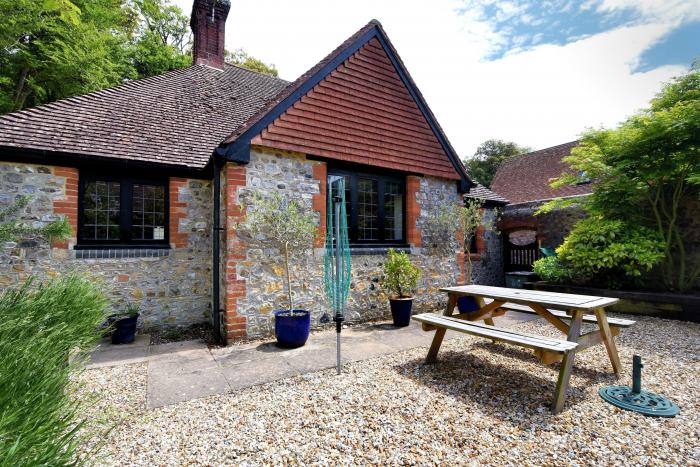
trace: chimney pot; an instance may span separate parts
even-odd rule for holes
[[[229,0],[194,0],[190,24],[192,29],[194,41],[193,50],[193,60],[195,65],[205,65],[220,69],[224,69],[225,24],[231,5]]]

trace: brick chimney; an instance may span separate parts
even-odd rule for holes
[[[224,66],[224,52],[225,24],[230,8],[230,0],[194,0],[190,24],[192,29],[194,41],[193,52],[194,65],[207,65],[221,70]]]

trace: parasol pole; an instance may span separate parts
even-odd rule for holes
[[[341,375],[341,332],[343,319],[340,288],[341,288],[341,280],[340,273],[341,269],[340,230],[341,196],[334,196],[334,208],[335,214],[334,218],[335,242],[335,285],[336,289],[335,300],[335,315],[334,320],[336,324],[336,340],[337,374]]]

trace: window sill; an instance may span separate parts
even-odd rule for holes
[[[410,254],[411,252],[410,246],[406,244],[386,245],[373,245],[350,245],[350,255],[353,256],[382,255],[386,255],[389,249],[394,249],[397,251],[402,251]]]
[[[75,247],[75,259],[114,259],[137,258],[152,258],[165,257],[169,256],[170,251],[170,247],[150,246],[136,246],[132,247],[126,246],[97,246],[93,247],[83,245]]]

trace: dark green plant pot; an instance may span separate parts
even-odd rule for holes
[[[394,326],[399,327],[407,327],[410,323],[413,298],[400,298],[398,299],[390,299],[390,307]]]

